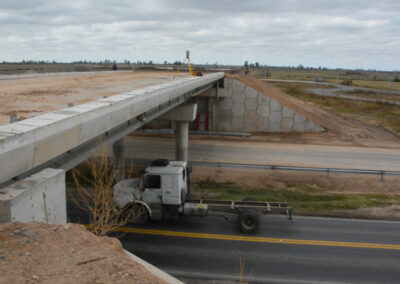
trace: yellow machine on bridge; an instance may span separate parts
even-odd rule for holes
[[[188,50],[186,50],[186,56],[184,60],[180,66],[177,71],[177,75],[181,69],[184,65],[187,60],[188,64],[189,70],[189,74],[192,78],[192,76],[200,76],[204,75],[200,72],[195,73],[191,64],[190,57],[190,51]]]

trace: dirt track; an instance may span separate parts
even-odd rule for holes
[[[166,82],[173,79],[174,73],[162,72],[100,72],[98,73],[50,76],[44,77],[0,80],[0,125],[9,123],[11,114],[17,114],[21,120],[47,112],[67,107],[68,103],[72,103],[75,105],[81,104],[108,96],[129,91],[135,89]]]

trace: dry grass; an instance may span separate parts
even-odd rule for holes
[[[382,208],[391,206],[397,208],[400,206],[400,195],[372,194],[357,194],[331,193],[328,189],[309,184],[287,183],[284,189],[246,188],[242,188],[233,183],[218,183],[208,180],[194,183],[192,193],[195,198],[203,199],[234,200],[242,200],[245,198],[251,198],[257,201],[267,202],[289,202],[293,207],[296,213],[308,215],[330,215],[338,211],[347,212],[350,217],[352,213],[360,209],[373,208]]]
[[[331,174],[328,179],[326,173],[312,173],[277,171],[275,177],[272,171],[249,169],[224,169],[220,172],[217,168],[194,167],[192,175],[192,197],[200,199],[241,200],[245,198],[251,198],[260,201],[290,202],[295,210],[295,214],[335,216],[348,217],[366,217],[392,219],[400,219],[399,209],[400,205],[400,176],[386,176],[382,182],[379,175]]]
[[[372,91],[366,90],[356,89],[354,90],[347,91],[343,92],[336,92],[334,93],[349,95],[357,97],[368,98],[379,99],[396,101],[400,101],[400,95],[395,95],[391,94],[383,93]]]
[[[387,72],[354,71],[348,70],[320,70],[316,69],[308,70],[304,69],[304,70],[284,68],[268,68],[268,78],[271,79],[303,80],[310,81],[314,81],[316,77],[320,77],[324,79],[325,82],[339,83],[343,80],[348,79],[352,80],[354,86],[382,89],[389,89],[388,81],[389,79],[389,73]],[[251,69],[250,74],[257,77],[262,78],[264,77],[264,69]],[[400,82],[392,82],[392,90],[400,91]],[[392,73],[392,80],[396,77],[400,78],[400,73]],[[376,76],[376,80],[372,79]]]
[[[339,113],[344,114],[352,118],[368,122],[369,124],[383,127],[395,133],[400,133],[400,106],[387,103],[366,102],[334,97],[321,96],[310,93],[306,91],[311,87],[304,84],[296,83],[278,83],[274,84],[281,89],[285,93],[305,101],[310,102],[320,107]]]
[[[389,89],[388,81],[383,81],[365,80],[353,80],[353,85],[356,86],[372,88],[381,89]],[[392,82],[392,90],[400,91],[400,82]]]

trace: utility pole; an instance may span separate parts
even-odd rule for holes
[[[389,80],[388,85],[389,89],[392,89],[392,76],[390,72],[389,76]]]

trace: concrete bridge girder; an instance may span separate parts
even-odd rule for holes
[[[192,97],[200,93],[214,84],[214,82],[224,77],[224,73],[214,73],[202,77],[186,78],[171,82],[134,91],[124,94],[101,99],[97,101],[57,111],[33,118],[0,127],[0,177],[0,186],[4,186],[4,183],[25,173],[30,174],[46,167],[52,162],[52,166],[68,169],[80,162],[75,156],[72,160],[67,158],[71,152],[76,152],[85,147],[86,152],[93,148],[92,141],[102,139],[109,140],[107,135],[112,132],[114,137],[119,136],[117,140],[122,138],[120,134],[128,135],[127,131],[133,131],[139,127]],[[2,161],[14,161],[9,163]]]

